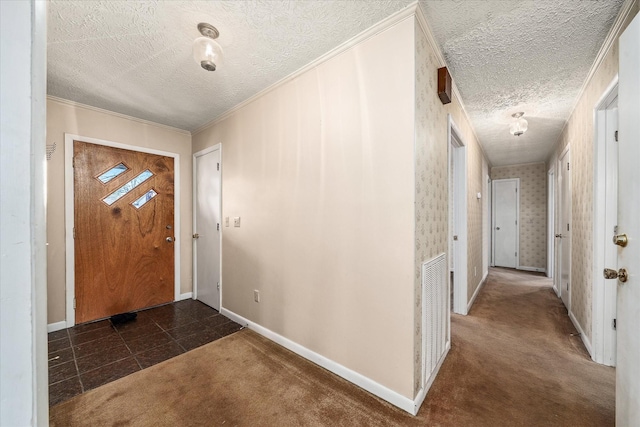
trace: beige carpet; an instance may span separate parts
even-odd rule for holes
[[[245,330],[74,398],[50,409],[51,426],[201,426],[394,426],[517,426],[605,426],[614,424],[614,370],[591,363],[579,338],[569,335],[575,332],[563,307],[550,288],[549,281],[537,275],[498,269],[493,269],[469,316],[452,316],[453,346],[417,417],[413,417],[252,332]]]

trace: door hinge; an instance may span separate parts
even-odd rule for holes
[[[617,129],[614,133],[614,137],[616,142],[618,142],[618,131]]]
[[[220,225],[221,224],[217,223],[217,231],[221,230],[220,229]]]
[[[567,163],[567,168],[568,172],[570,169],[570,165],[571,164]]]
[[[517,220],[515,220],[515,225],[517,225]]]
[[[515,252],[515,256],[517,257],[517,252]]]
[[[73,301],[73,308],[76,309],[76,298],[74,298]]]
[[[76,234],[75,227],[71,230],[73,230],[73,239],[77,238],[76,237]]]
[[[219,172],[220,168],[220,163],[217,163],[217,169]]]
[[[72,159],[72,168],[75,168],[75,156],[73,156]]]
[[[568,223],[567,224],[567,231],[570,231],[570,227]]]
[[[221,283],[217,282],[217,289],[219,292],[220,288],[220,284]]]
[[[612,326],[615,331],[617,328],[617,319],[614,318],[612,322]]]

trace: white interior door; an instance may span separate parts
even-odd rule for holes
[[[501,179],[493,181],[493,213],[494,219],[493,223],[494,261],[494,266],[516,268],[518,265],[518,200],[519,179]]]
[[[221,190],[220,145],[213,148],[194,154],[194,268],[195,298],[220,311],[220,287],[221,233]]]
[[[571,262],[571,190],[570,167],[570,151],[567,149],[560,159],[559,166],[558,177],[560,193],[559,203],[560,211],[558,227],[556,237],[558,238],[559,268],[558,270],[559,282],[558,286],[561,298],[567,310],[570,310],[570,293],[571,289],[570,284]]]
[[[621,426],[640,426],[640,418],[640,337],[638,325],[640,319],[640,245],[640,222],[637,217],[640,210],[640,195],[638,191],[640,155],[640,122],[639,118],[640,106],[640,17],[636,16],[620,38],[619,45],[619,133],[618,232],[626,234],[630,240],[628,246],[618,248],[618,266],[628,270],[629,277],[626,283],[618,282],[617,330],[616,411],[616,425]]]

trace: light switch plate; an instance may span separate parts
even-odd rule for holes
[[[241,221],[240,217],[234,217],[234,227],[240,227]]]

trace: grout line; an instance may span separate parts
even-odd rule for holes
[[[72,351],[73,359],[75,365],[76,371],[78,378],[78,380],[81,386],[81,394],[85,393],[85,388],[81,377],[80,374],[77,362],[77,359],[75,351],[73,342],[71,342],[70,329],[72,328],[67,328],[67,335],[70,342],[70,347]]]

